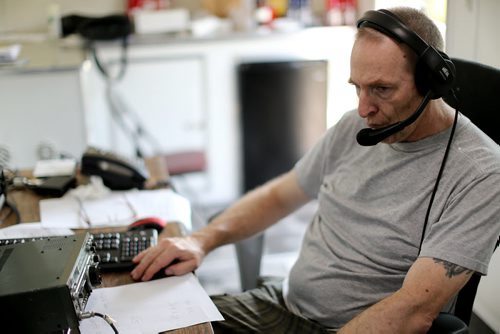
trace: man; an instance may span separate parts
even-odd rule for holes
[[[260,232],[314,198],[318,199],[318,210],[306,233],[298,260],[283,283],[271,283],[236,296],[216,296],[212,298],[227,321],[213,324],[216,332],[317,333],[332,331],[344,333],[426,333],[440,310],[448,310],[453,303],[453,298],[475,271],[485,275],[495,241],[500,231],[500,154],[498,146],[461,114],[454,128],[455,111],[440,98],[433,98],[414,122],[384,139],[382,143],[367,148],[356,143],[356,133],[363,127],[378,129],[407,119],[417,110],[428,90],[420,88],[415,79],[418,56],[407,45],[368,25],[360,27],[352,50],[350,83],[355,87],[359,98],[358,110],[347,113],[291,171],[250,192],[220,215],[209,225],[185,238],[164,239],[157,246],[140,254],[135,260],[138,264],[132,273],[134,279],[149,280],[155,272],[164,268],[166,275],[181,275],[197,268],[206,254],[218,246],[238,241]],[[436,50],[442,49],[443,41],[438,29],[423,13],[407,8],[397,8],[390,11]],[[429,203],[450,135],[455,132],[444,170],[429,213]]]

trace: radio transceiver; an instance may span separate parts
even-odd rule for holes
[[[95,252],[91,234],[86,233],[67,236],[47,237],[27,242],[0,246],[0,317],[1,331],[7,333],[63,333],[71,331],[79,333],[79,321],[94,286],[100,284],[101,280],[98,265],[99,259]]]

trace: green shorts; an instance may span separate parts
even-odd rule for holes
[[[316,322],[315,322],[294,314],[289,311],[286,307],[282,293],[282,280],[276,280],[264,283],[260,287],[242,293],[231,295],[221,295],[211,296],[213,301],[223,316],[226,321],[213,322],[212,325],[215,333],[270,333],[274,334],[305,333],[332,333]]]

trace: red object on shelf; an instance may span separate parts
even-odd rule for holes
[[[168,172],[171,176],[188,173],[198,172],[202,172],[206,170],[206,160],[205,153],[201,151],[188,151],[184,152],[165,154],[164,156],[167,167]]]
[[[356,0],[326,0],[325,5],[325,24],[330,25],[355,25],[357,7]]]
[[[128,0],[127,3],[127,14],[131,14],[134,10],[138,9],[153,10],[158,10],[167,8],[168,6],[169,1],[163,0]]]

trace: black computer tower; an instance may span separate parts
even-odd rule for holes
[[[238,76],[243,152],[243,190],[247,191],[292,168],[298,159],[319,139],[326,129],[327,85],[327,60],[294,60],[290,61],[258,62],[245,63],[238,65]]]

